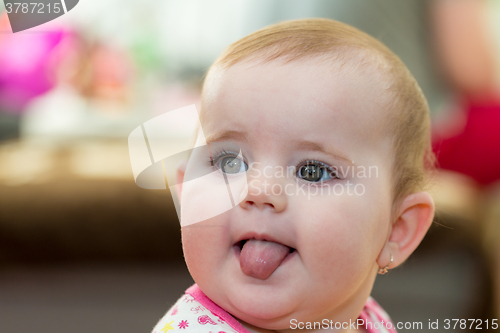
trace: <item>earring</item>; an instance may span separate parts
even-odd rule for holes
[[[379,268],[378,273],[379,274],[383,275],[387,273],[389,270],[388,271],[388,266],[393,263],[393,255],[391,254],[390,262],[389,264],[384,267],[386,268]]]

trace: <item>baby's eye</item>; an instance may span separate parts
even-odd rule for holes
[[[297,174],[298,177],[306,181],[313,182],[324,182],[332,178],[339,179],[337,172],[331,167],[321,162],[315,161],[307,161],[298,167]]]
[[[214,165],[220,169],[223,172],[227,174],[235,174],[247,171],[248,167],[248,166],[243,160],[236,156],[220,156],[214,163]]]

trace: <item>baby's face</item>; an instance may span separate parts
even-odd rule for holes
[[[316,61],[300,61],[284,64],[274,61],[263,65],[255,62],[239,63],[226,70],[216,70],[207,78],[201,126],[207,140],[235,142],[241,149],[244,161],[224,166],[230,174],[244,171],[245,163],[252,166],[247,172],[249,185],[247,197],[234,208],[220,215],[195,225],[182,228],[183,247],[188,267],[195,281],[210,299],[239,319],[254,326],[272,329],[290,328],[290,320],[307,321],[330,319],[345,321],[359,314],[371,290],[378,268],[376,261],[390,232],[392,146],[384,109],[384,93],[375,76],[347,66],[341,69],[334,65]],[[295,166],[295,173],[288,177],[278,171]],[[213,156],[215,166],[228,162],[222,157]]]

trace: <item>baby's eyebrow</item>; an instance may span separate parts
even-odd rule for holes
[[[317,151],[331,156],[337,159],[343,160],[353,165],[355,163],[339,151],[330,147],[326,147],[325,145],[315,142],[306,140],[307,141],[301,141],[295,144],[291,143],[294,150],[302,150]],[[230,141],[232,140],[242,142],[248,142],[247,136],[245,132],[231,130],[229,131],[224,131],[220,133],[216,133],[206,137],[206,143],[213,142]]]
[[[230,130],[232,131],[225,131],[223,132],[210,135],[206,138],[206,142],[216,142],[232,140],[243,142],[248,142],[247,137],[245,133],[244,132],[236,131]]]
[[[332,156],[332,157],[346,161],[350,164],[354,164],[353,161],[337,150],[319,143],[311,141],[299,141],[301,142],[294,144],[294,148],[298,150],[309,150],[321,152],[328,155]]]

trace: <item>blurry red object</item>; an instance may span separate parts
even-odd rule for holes
[[[440,168],[458,172],[469,176],[476,180],[479,184],[487,185],[500,180],[500,100],[495,98],[481,101],[469,100],[464,103],[467,111],[467,121],[463,130],[458,134],[452,137],[446,138],[438,138],[436,135],[433,140],[433,149],[437,156],[438,164]]]

